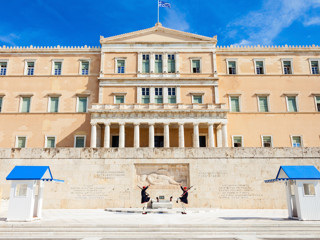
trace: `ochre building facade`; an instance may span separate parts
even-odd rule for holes
[[[280,47],[222,47],[217,46],[217,38],[206,37],[165,28],[160,23],[152,28],[112,37],[100,38],[101,47],[0,47],[0,97],[1,107],[0,120],[2,128],[0,132],[0,147],[5,148],[91,147],[116,148],[151,148],[158,147],[171,148],[204,147],[208,148],[225,147],[320,147],[320,83],[319,72],[320,48],[315,46],[301,47],[284,46]]]

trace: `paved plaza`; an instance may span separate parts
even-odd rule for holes
[[[244,210],[210,209],[189,209],[188,214],[184,215],[174,211],[167,213],[150,213],[146,215],[142,215],[139,209],[118,209],[114,212],[106,211],[102,209],[89,210],[79,209],[52,209],[48,210],[43,210],[43,218],[41,221],[25,222],[6,222],[6,210],[0,211],[0,239],[43,239],[47,240],[56,239],[98,240],[115,239],[221,239],[225,240],[238,239],[240,240],[245,239],[251,240],[256,239],[263,239],[267,240],[276,239],[320,239],[320,221],[296,221],[287,219],[287,210]]]

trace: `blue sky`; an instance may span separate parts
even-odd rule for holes
[[[51,46],[55,45],[74,46],[84,45],[99,46],[99,35],[107,37],[151,27],[157,22],[157,0],[27,0],[1,1],[0,28],[0,45],[15,46]],[[212,37],[218,35],[218,45],[229,45],[233,44],[248,45],[260,44],[265,45],[308,45],[313,44],[320,45],[320,0],[229,0],[225,1],[219,0],[166,0],[171,3],[172,9],[160,8],[160,22],[166,27]]]

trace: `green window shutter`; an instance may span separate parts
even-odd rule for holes
[[[87,112],[87,97],[79,97],[78,102],[78,112]]]
[[[200,60],[192,60],[192,67],[193,73],[200,73]]]
[[[82,70],[88,70],[89,68],[89,62],[85,61],[83,61],[82,64]]]
[[[26,137],[18,137],[18,142],[17,147],[20,148],[25,148],[26,144]]]
[[[54,148],[55,146],[55,137],[47,137],[47,146],[45,147],[50,148]]]
[[[85,137],[83,137],[77,136],[76,139],[76,143],[75,147],[80,148],[86,147],[85,146]]]
[[[50,97],[50,112],[58,112],[59,98],[60,97]]]
[[[288,111],[291,112],[297,112],[296,97],[294,96],[290,97],[287,97],[288,105]]]
[[[193,103],[202,104],[202,96],[200,95],[194,95],[193,98]]]
[[[294,136],[292,137],[293,147],[301,147],[301,137],[299,136]]]
[[[155,63],[155,73],[162,73],[162,60],[156,60]]]
[[[22,103],[21,112],[30,112],[30,97],[23,97],[22,99]]]
[[[144,104],[146,104],[150,103],[150,100],[149,96],[142,96],[142,103]]]
[[[124,103],[124,96],[115,96],[115,102],[116,104],[120,104]]]
[[[169,58],[168,63],[168,73],[175,73],[175,60],[170,60]]]
[[[2,107],[3,97],[0,97],[0,112],[2,112]]]
[[[264,97],[259,97],[259,106],[260,112],[267,112],[269,111],[268,106],[268,100],[266,96],[262,96]]]
[[[239,99],[239,97],[230,97],[231,105],[231,112],[240,112]]]
[[[168,96],[168,103],[173,104],[177,103],[176,102],[176,96]]]

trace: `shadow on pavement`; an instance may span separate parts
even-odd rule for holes
[[[259,217],[220,217],[220,219],[227,220],[267,220],[271,221],[269,220],[276,221],[293,221],[292,219],[284,218],[275,218]]]

